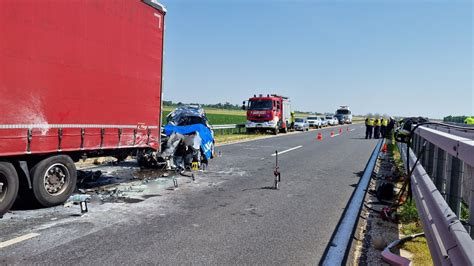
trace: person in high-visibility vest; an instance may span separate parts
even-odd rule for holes
[[[467,117],[464,121],[464,123],[470,125],[474,125],[474,117]]]
[[[383,139],[384,138],[385,138],[387,134],[388,119],[386,118],[382,118],[381,121],[381,126],[380,131]]]
[[[295,112],[293,111],[291,111],[290,116],[290,121],[291,129],[294,130],[295,118]]]
[[[379,139],[380,137],[380,126],[381,124],[379,119],[375,119],[374,124],[374,137],[375,139]]]
[[[366,134],[365,139],[370,139],[372,138],[372,134],[373,130],[374,122],[373,118],[371,118],[367,117],[365,121],[366,129]]]

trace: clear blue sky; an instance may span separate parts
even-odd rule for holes
[[[168,10],[166,17],[164,92],[164,99],[174,101],[208,103],[228,102],[239,104],[253,94],[279,93],[290,97],[296,110],[308,111],[333,112],[340,105],[349,105],[355,114],[378,113],[407,116],[418,115],[439,118],[448,115],[474,115],[473,58],[473,5],[471,1],[419,1],[413,0],[383,1],[269,1],[191,0],[185,1],[161,0]]]

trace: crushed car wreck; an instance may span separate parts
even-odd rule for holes
[[[161,166],[169,170],[182,170],[196,168],[205,169],[208,163],[209,159],[213,158],[215,140],[213,131],[210,126],[204,111],[200,106],[186,105],[177,108],[167,116],[167,125],[165,125],[162,138],[162,152],[156,154],[157,162],[153,162],[153,156],[145,154],[141,154],[137,155],[137,160],[142,164]]]
[[[191,169],[193,163],[200,168],[205,168],[209,160],[213,157],[214,147],[214,135],[204,111],[200,106],[187,105],[176,109],[167,116],[167,124],[164,128],[164,132],[166,136],[167,140],[161,156],[169,161],[168,168],[181,170],[184,169]]]

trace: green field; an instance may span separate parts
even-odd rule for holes
[[[232,110],[222,109],[204,108],[205,111],[211,125],[234,124],[244,124],[246,121],[246,112],[242,110]],[[163,119],[162,117],[163,124],[166,124],[166,117],[171,111],[175,109],[174,107],[164,106],[163,109]],[[306,113],[296,113],[294,117],[304,118],[310,115]]]
[[[211,125],[232,124],[244,124],[246,121],[246,116],[244,111],[238,110],[232,110],[212,109],[205,109],[206,115]],[[167,107],[163,107],[163,116],[162,118],[163,124],[166,124],[166,116],[175,108]]]

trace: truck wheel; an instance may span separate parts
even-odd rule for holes
[[[251,134],[255,133],[254,129],[248,128],[247,127],[246,132],[247,134]]]
[[[74,191],[76,186],[77,176],[76,168],[71,158],[65,155],[56,155],[42,160],[31,169],[30,174],[32,178],[32,182],[33,194],[40,205],[47,207],[58,205],[64,203]]]
[[[0,218],[10,209],[14,202],[16,198],[18,193],[19,185],[18,175],[14,167],[11,163],[7,162],[0,162],[0,204]]]

